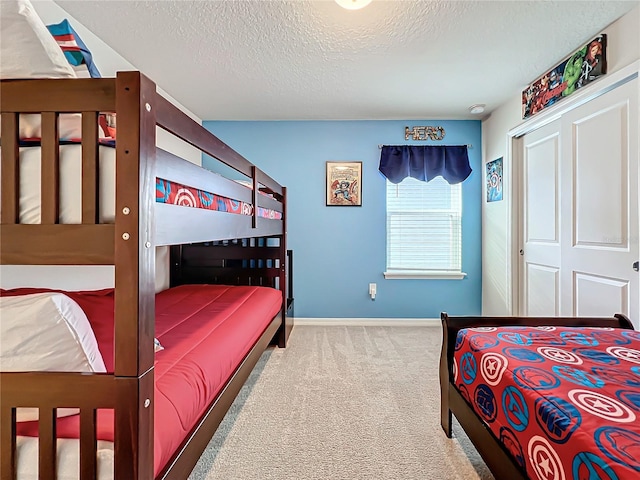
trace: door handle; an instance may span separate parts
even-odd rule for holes
[[[639,261],[635,261],[632,266],[634,271],[638,272],[640,269],[640,263]]]
[[[520,248],[519,253],[522,257],[524,254],[524,250],[522,249],[521,250]]]

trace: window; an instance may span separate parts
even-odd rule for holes
[[[466,275],[461,272],[462,230],[461,226],[462,208],[462,188],[460,183],[451,185],[439,176],[427,183],[408,177],[397,185],[387,180],[386,196],[387,202],[387,261],[385,278],[462,278]]]

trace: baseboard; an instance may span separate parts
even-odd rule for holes
[[[294,326],[310,325],[308,326],[432,326],[440,326],[441,322],[439,318],[314,318],[294,317]]]

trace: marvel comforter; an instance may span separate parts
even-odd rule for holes
[[[461,330],[456,339],[454,362],[454,379],[457,389],[531,479],[556,480],[590,478],[617,479],[640,478],[640,332],[614,329],[565,327],[486,327]]]

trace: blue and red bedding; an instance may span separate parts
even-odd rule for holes
[[[620,329],[563,327],[482,327],[465,329],[458,333],[454,358],[454,382],[461,394],[531,479],[550,480],[598,479],[617,480],[640,478],[640,332]]]
[[[159,178],[156,178],[156,202],[163,203],[167,203],[185,206],[245,215],[253,215],[253,206],[249,203],[232,199],[191,187]],[[282,219],[282,213],[274,210],[258,207],[257,216],[270,219]]]

